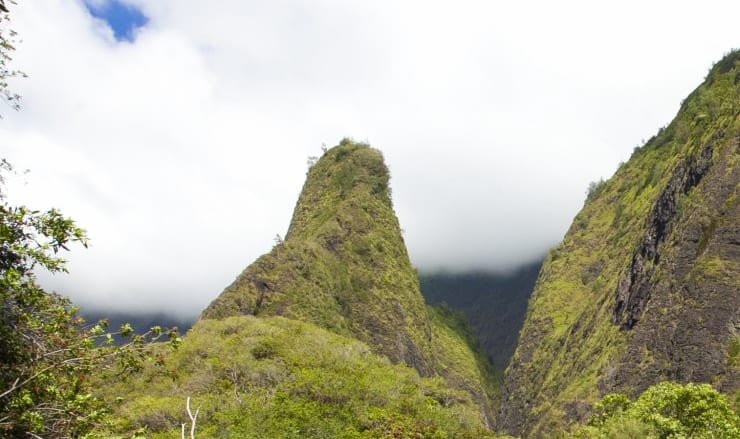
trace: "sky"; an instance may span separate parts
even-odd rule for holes
[[[307,158],[349,136],[382,150],[391,172],[394,203],[413,264],[423,271],[506,270],[539,257],[560,241],[583,202],[588,182],[609,177],[635,148],[673,118],[683,98],[701,82],[712,64],[740,42],[740,1],[559,1],[489,1],[213,0],[21,0],[11,10],[11,24],[21,37],[12,63],[30,76],[10,84],[23,98],[20,112],[0,107],[1,155],[29,174],[11,179],[8,188],[11,199],[38,209],[58,207],[89,232],[90,249],[74,248],[67,256],[70,275],[38,275],[44,287],[65,294],[82,306],[121,311],[153,310],[194,317],[255,258],[271,249],[276,235],[284,236],[307,171]]]
[[[137,8],[133,5],[114,0],[107,1],[89,0],[84,3],[89,13],[94,17],[105,21],[112,31],[115,39],[119,41],[124,41],[133,42],[136,30],[146,25],[148,20],[146,16]]]

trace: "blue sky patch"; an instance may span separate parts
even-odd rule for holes
[[[149,19],[138,9],[132,5],[126,4],[118,0],[108,0],[101,2],[96,2],[86,1],[85,6],[92,16],[106,21],[113,31],[116,40],[133,42],[134,38],[134,31],[139,28],[145,26]]]

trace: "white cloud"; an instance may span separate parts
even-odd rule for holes
[[[269,249],[276,233],[284,234],[305,175],[306,158],[346,136],[368,141],[383,151],[392,173],[395,203],[414,263],[421,267],[504,269],[538,256],[560,239],[582,203],[587,182],[609,176],[642,138],[647,138],[672,118],[680,102],[701,80],[712,62],[738,43],[737,2],[623,2],[606,6],[592,2],[376,1],[253,1],[131,0],[150,18],[133,43],[117,43],[103,21],[92,18],[79,0],[37,0],[19,3],[12,20],[23,39],[14,61],[31,77],[13,85],[24,97],[24,110],[0,121],[4,155],[19,167],[32,169],[27,186],[13,188],[16,198],[35,207],[58,206],[89,230],[93,246],[70,254],[70,275],[44,281],[84,305],[95,303],[123,309],[162,308],[186,314],[197,313],[252,260]]]

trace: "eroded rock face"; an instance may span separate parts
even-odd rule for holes
[[[588,418],[591,405],[607,392],[621,392],[633,396],[662,380],[706,382],[729,394],[740,389],[740,373],[737,359],[730,358],[730,346],[738,340],[740,325],[740,110],[740,87],[736,79],[740,71],[740,52],[735,51],[715,66],[704,83],[685,100],[675,120],[632,156],[578,214],[562,243],[548,255],[532,297],[517,349],[506,372],[499,421],[510,434],[540,438]]]
[[[642,283],[645,294],[634,299],[641,304],[633,309],[640,313],[626,316],[620,328],[633,331],[627,349],[610,376],[602,380],[602,389],[626,391],[634,394],[661,380],[685,382],[712,382],[720,391],[730,392],[740,387],[739,370],[727,366],[727,346],[740,328],[740,205],[737,201],[740,167],[734,164],[740,152],[740,133],[729,139],[718,136],[713,144],[725,143],[714,156],[705,152],[713,150],[712,143],[706,145],[697,160],[689,160],[682,170],[676,172],[685,178],[670,180],[679,183],[679,192],[695,190],[690,199],[701,204],[684,208],[682,212],[676,211],[668,225],[673,231],[668,235],[672,242],[660,244],[655,254],[663,256],[653,262],[651,272]]]
[[[685,195],[699,183],[710,167],[714,142],[721,140],[724,134],[721,130],[712,141],[704,145],[698,157],[692,155],[686,161],[675,168],[672,176],[654,206],[647,222],[648,226],[638,250],[634,256],[627,273],[620,281],[616,293],[616,302],[612,316],[612,323],[618,325],[624,330],[632,329],[639,320],[650,297],[654,269],[660,262],[660,247],[664,242],[676,221],[679,207],[678,200]]]

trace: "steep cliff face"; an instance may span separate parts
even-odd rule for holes
[[[409,260],[396,217],[393,211],[388,183],[389,174],[380,152],[365,145],[344,141],[341,145],[326,152],[322,158],[312,166],[296,206],[289,230],[284,240],[246,269],[202,314],[202,318],[221,318],[232,315],[249,314],[258,316],[277,315],[309,322],[344,335],[350,335],[368,343],[378,353],[386,356],[395,362],[403,362],[415,368],[423,375],[430,375],[433,370],[430,326],[424,301],[419,291],[418,280]]]
[[[685,100],[675,120],[634,153],[609,181],[594,188],[561,244],[548,255],[533,293],[517,349],[506,373],[499,421],[509,432],[537,438],[587,416],[591,405],[603,393],[618,391],[633,395],[662,380],[709,382],[725,393],[737,393],[740,383],[736,348],[740,326],[740,165],[740,52],[732,52],[711,70],[706,81]]]

